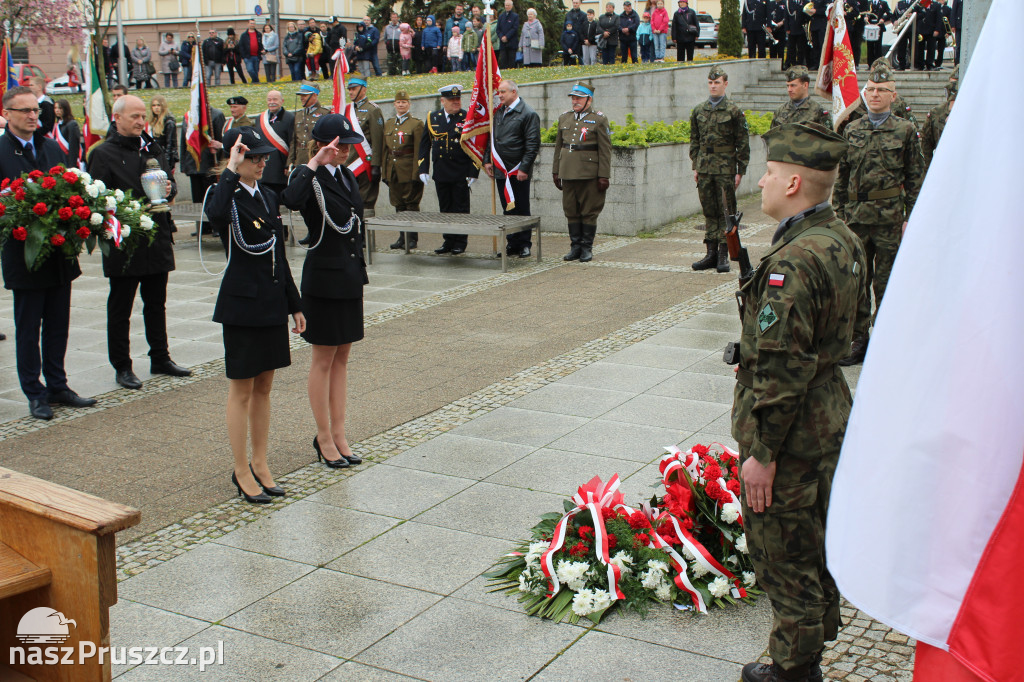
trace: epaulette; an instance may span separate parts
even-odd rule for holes
[[[574,113],[572,109],[571,109],[564,112],[559,116],[563,116],[567,114]]]

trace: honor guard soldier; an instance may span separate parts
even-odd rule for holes
[[[787,43],[787,38],[786,21],[787,17],[786,8],[786,0],[768,0],[769,29],[772,31],[773,41],[769,47],[769,56],[772,58],[778,58],[783,61],[784,68],[785,54]]]
[[[714,267],[720,272],[728,272],[730,268],[727,244],[723,240],[727,211],[730,215],[736,212],[736,190],[747,168],[750,156],[748,127],[744,114],[725,94],[728,83],[727,73],[719,66],[713,66],[708,75],[709,99],[693,109],[690,117],[691,129],[690,156],[705,221],[705,244],[708,252],[703,259],[692,264],[692,270],[705,270]],[[727,206],[723,206],[723,191],[727,199]]]
[[[872,69],[864,91],[869,113],[846,126],[844,135],[850,144],[849,152],[840,166],[835,192],[835,202],[847,224],[862,240],[873,282],[865,285],[864,315],[870,319],[870,288],[873,284],[876,309],[881,303],[905,225],[917,199],[924,176],[924,161],[917,131],[913,124],[892,114],[891,103],[895,95],[895,84],[892,68],[885,62]],[[863,362],[868,342],[867,324],[854,340],[850,357],[843,361],[844,366]]]
[[[571,241],[571,248],[562,260],[588,262],[592,260],[592,250],[597,228],[597,219],[603,209],[611,171],[611,148],[609,123],[606,116],[593,108],[594,88],[590,80],[576,82],[571,91],[572,109],[559,116],[552,164],[554,185],[562,191],[562,202]]]
[[[766,44],[767,38],[766,29],[769,23],[769,9],[766,0],[744,0],[742,10],[742,33],[746,38],[748,49],[748,58],[766,58]]]
[[[228,130],[237,127],[251,127],[254,125],[252,120],[246,114],[248,101],[245,97],[239,96],[230,97],[226,102],[232,115],[225,122],[222,134],[226,134]]]
[[[868,8],[862,15],[866,25],[877,27],[877,38],[872,40],[864,39],[867,47],[867,64],[872,64],[883,55],[882,36],[885,31],[885,23],[893,21],[893,16],[887,0],[869,0]]]
[[[933,108],[928,114],[921,132],[921,144],[925,165],[926,173],[930,166],[934,152],[937,146],[955,101],[958,90],[958,80],[952,77],[946,88],[947,100]],[[959,67],[954,72],[955,75]]]
[[[425,128],[423,122],[409,115],[410,101],[406,90],[396,91],[394,102],[396,117],[388,120],[384,125],[384,155],[381,179],[388,185],[390,202],[397,212],[410,211],[418,211],[424,188],[424,184],[418,176],[418,167],[417,158]],[[400,232],[398,240],[389,246],[393,249],[406,248],[413,249],[417,247],[418,232]]]
[[[804,3],[800,0],[785,0],[786,18],[785,26],[787,37],[786,56],[784,68],[794,65],[807,65],[809,60],[809,53],[810,47],[809,43],[808,30],[809,17],[803,10]]]
[[[429,179],[430,165],[433,161],[433,176],[440,213],[470,213],[470,187],[479,175],[479,171],[461,145],[462,128],[466,115],[461,103],[462,87],[456,84],[443,87],[439,90],[443,109],[431,113],[419,149],[419,179],[425,186]],[[465,252],[468,242],[467,234],[445,234],[442,247],[434,250],[438,254],[450,253],[457,255]]]
[[[770,128],[774,128],[787,123],[817,123],[828,128],[832,128],[832,121],[830,113],[817,101],[810,96],[810,77],[807,68],[803,66],[793,66],[785,72],[789,101],[781,106],[775,113]]]
[[[739,446],[743,523],[758,585],[768,594],[774,616],[767,649],[772,663],[748,663],[742,670],[742,682],[821,681],[820,659],[826,641],[835,640],[841,625],[839,592],[827,568],[824,540],[831,487],[852,403],[851,393],[837,362],[846,356],[861,319],[858,313],[867,276],[863,244],[828,205],[838,165],[848,150],[844,138],[814,123],[777,126],[763,136],[767,146],[767,170],[760,182],[763,212],[780,222],[768,251],[740,292],[742,327],[731,431]]]
[[[894,96],[890,110],[893,115],[908,121],[914,126],[915,130],[920,131],[921,127],[913,112],[911,107],[907,101],[897,92]],[[859,119],[865,115],[863,98],[858,102],[858,106],[840,126],[838,132],[845,134],[845,127],[854,121]],[[892,71],[894,70],[886,57],[881,57],[871,64],[871,69],[874,70],[884,66]]]
[[[287,185],[287,159],[292,138],[295,120],[293,113],[284,109],[282,93],[276,89],[267,92],[267,110],[259,116],[257,128],[264,138],[274,149],[268,156],[260,183],[271,188],[279,197]]]
[[[320,90],[317,84],[304,80],[296,93],[302,104],[302,108],[295,112],[295,125],[288,158],[288,167],[293,169],[308,162],[309,158],[309,144],[312,139],[312,128],[321,116],[329,114],[330,110],[319,103],[318,98]]]
[[[352,72],[348,77],[346,88],[362,133],[370,147],[370,152],[367,159],[370,165],[369,173],[357,173],[360,194],[364,205],[364,216],[367,218],[375,216],[375,206],[379,193],[383,155],[384,116],[382,110],[367,98],[367,79],[358,72]],[[351,166],[359,156],[356,145],[352,145],[346,165]]]

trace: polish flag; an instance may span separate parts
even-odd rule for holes
[[[832,101],[831,115],[834,129],[838,129],[840,125],[861,102],[856,69],[850,36],[848,32],[842,3],[835,2],[830,5],[827,25],[815,87],[815,93]]]
[[[771,286],[781,287],[784,285],[785,275],[773,273],[769,275],[768,285]]]
[[[994,0],[900,248],[864,365],[831,494],[826,543],[828,566],[842,594],[865,613],[918,640],[915,682],[1022,680],[1019,652],[1024,633],[1016,580],[1024,543],[1024,367],[1014,353],[1024,335],[1024,319],[1015,278],[1024,244],[1015,192],[1017,179],[1024,176],[1024,129],[1005,125],[1005,112],[1024,109],[1024,91],[1004,88],[1005,45],[1014,44],[1024,20],[1024,1]],[[987,245],[984,261],[964,264],[963,253],[977,253],[979,228]],[[988,104],[992,92],[1001,92],[1000,108]],[[945,272],[963,273],[957,277],[935,276]]]

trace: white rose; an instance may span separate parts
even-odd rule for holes
[[[719,576],[708,585],[708,590],[714,597],[719,598],[723,597],[729,594],[730,590],[730,583],[723,577]]]
[[[733,523],[739,518],[740,514],[738,506],[734,503],[727,503],[722,506],[721,519],[727,523]]]
[[[115,189],[114,192],[114,197],[116,198],[117,202],[121,202],[124,200],[125,196],[123,191],[119,189]]]
[[[662,582],[655,590],[655,596],[659,599],[663,601],[669,600],[671,596],[671,592],[669,584],[666,582]]]
[[[744,571],[743,574],[743,580],[746,587],[751,588],[756,585],[756,574],[752,571]]]
[[[97,226],[103,223],[104,219],[103,215],[97,212],[93,212],[90,217],[90,223],[95,226]]]
[[[736,550],[742,553],[748,553],[747,539],[744,533],[736,541],[734,546]]]

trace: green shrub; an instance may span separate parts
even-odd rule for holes
[[[627,114],[626,123],[622,125],[611,120],[610,124],[612,145],[616,147],[648,147],[652,144],[669,143],[690,143],[690,120],[679,120],[669,123],[659,121],[638,123],[633,114]],[[771,123],[773,114],[769,112],[761,114],[746,111],[745,113],[751,134],[761,135],[768,131]],[[541,130],[541,143],[554,143],[557,135],[557,120],[551,126]]]
[[[741,27],[739,4],[736,0],[721,0],[721,13],[719,18],[718,51],[719,55],[735,57],[741,57],[743,46],[743,38]]]

